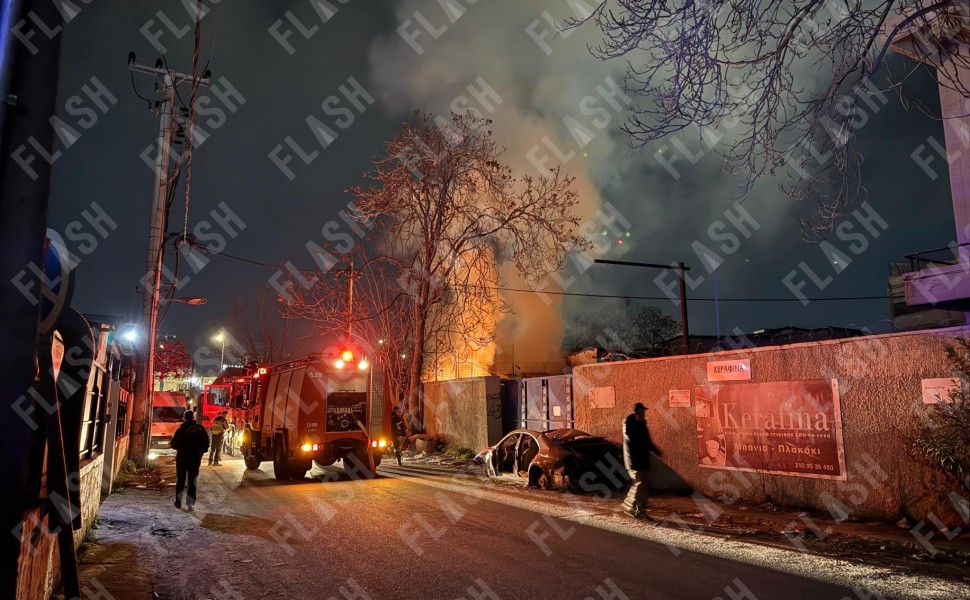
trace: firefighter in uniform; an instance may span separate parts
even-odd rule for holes
[[[211,448],[209,452],[208,463],[211,466],[221,466],[221,456],[224,440],[224,436],[228,428],[228,421],[226,417],[229,411],[222,411],[213,421],[211,428],[212,439]]]

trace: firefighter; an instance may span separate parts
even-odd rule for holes
[[[208,463],[211,466],[220,466],[222,447],[223,449],[224,436],[229,427],[227,417],[228,411],[222,411],[213,421],[210,431],[212,436],[211,448],[209,452]]]
[[[196,500],[196,480],[199,473],[202,458],[209,447],[209,437],[204,428],[196,422],[194,412],[188,409],[183,416],[183,422],[174,434],[170,446],[177,451],[176,458],[177,483],[174,504],[177,508],[182,508],[182,500],[181,495],[187,484],[187,510],[192,511]]]

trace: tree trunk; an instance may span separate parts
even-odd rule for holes
[[[413,341],[411,353],[410,374],[408,401],[410,417],[410,429],[412,433],[424,431],[424,409],[421,376],[423,368],[423,355],[426,324],[427,300],[429,292],[429,283],[423,280],[419,287],[418,296],[415,300],[413,335]]]

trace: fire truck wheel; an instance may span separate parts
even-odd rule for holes
[[[274,475],[276,479],[282,481],[290,478],[289,467],[289,462],[286,456],[284,445],[281,438],[277,438],[274,451],[273,465]]]
[[[247,469],[254,470],[258,469],[260,465],[261,461],[259,457],[250,453],[249,455],[245,456],[244,461]]]

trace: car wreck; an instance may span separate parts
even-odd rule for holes
[[[511,432],[494,445],[485,448],[476,456],[476,460],[484,465],[485,473],[490,477],[509,477],[537,488],[551,490],[590,489],[589,485],[605,483],[616,489],[628,484],[628,477],[622,466],[622,453],[618,446],[605,438],[574,429],[565,428],[541,432],[529,429],[519,429]]]

